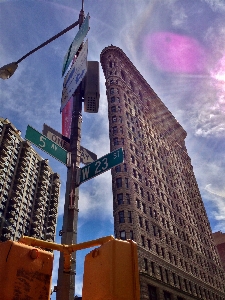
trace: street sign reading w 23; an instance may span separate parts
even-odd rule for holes
[[[120,148],[104,156],[90,164],[80,169],[79,170],[78,174],[79,174],[78,178],[77,183],[80,184],[94,177],[99,175],[117,165],[123,162],[124,157],[123,156],[123,148]]]
[[[40,133],[36,130],[30,126],[28,125],[26,132],[25,138],[38,147],[42,150],[49,154],[61,162],[65,164],[67,164],[67,151],[60,147],[60,146],[53,142],[45,136]]]

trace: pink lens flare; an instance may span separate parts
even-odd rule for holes
[[[143,44],[145,53],[146,53],[149,60],[160,70],[168,72],[179,73],[191,73],[198,74],[206,72],[206,59],[207,57],[205,49],[202,47],[198,41],[191,37],[180,35],[174,33],[166,32],[155,32],[155,33],[147,35],[145,39]]]

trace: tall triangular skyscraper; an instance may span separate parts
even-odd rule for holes
[[[120,48],[113,46],[108,46],[101,52],[101,62],[106,81],[111,151],[123,146],[125,158],[124,163],[112,169],[113,208],[115,236],[120,239],[132,239],[137,242],[138,248],[141,292],[141,299],[160,300],[177,300],[192,299],[221,300],[225,298],[224,272],[213,241],[211,229],[201,197],[191,163],[185,145],[186,132]]]

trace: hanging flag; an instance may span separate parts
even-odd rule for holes
[[[73,58],[77,52],[83,41],[89,30],[89,13],[88,13],[78,32],[75,37],[68,50],[64,58],[63,66],[62,71],[62,77],[63,77],[71,62]]]

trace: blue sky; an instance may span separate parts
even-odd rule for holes
[[[121,48],[126,54],[187,132],[186,144],[211,225],[213,231],[224,231],[225,223],[225,177],[223,173],[225,164],[225,50],[225,2],[220,0],[124,0],[85,0],[84,6],[85,14],[90,13],[90,30],[88,34],[89,49],[88,60],[98,60],[103,48],[112,44]],[[0,116],[7,118],[21,131],[23,138],[28,124],[41,132],[44,123],[61,132],[60,100],[63,81],[61,77],[62,64],[64,56],[77,31],[75,28],[47,46],[21,62],[15,74],[8,80],[0,80]],[[40,44],[77,20],[81,5],[81,0],[29,1],[18,0],[16,1],[0,1],[0,66],[15,61]],[[78,235],[78,242],[113,234],[111,178],[109,171],[81,185],[80,189]],[[101,86],[100,109],[98,114],[83,113],[82,134],[82,145],[100,157],[109,152],[107,105],[103,73],[101,69],[100,74]],[[49,158],[51,167],[59,173],[62,181],[57,232],[61,229],[66,179],[66,167],[44,153],[37,150],[43,158]],[[77,252],[77,269],[76,294],[81,295],[82,280],[83,256],[90,250]],[[53,285],[56,285],[56,279],[58,255],[56,252],[53,277]],[[56,241],[60,242],[58,234]]]

